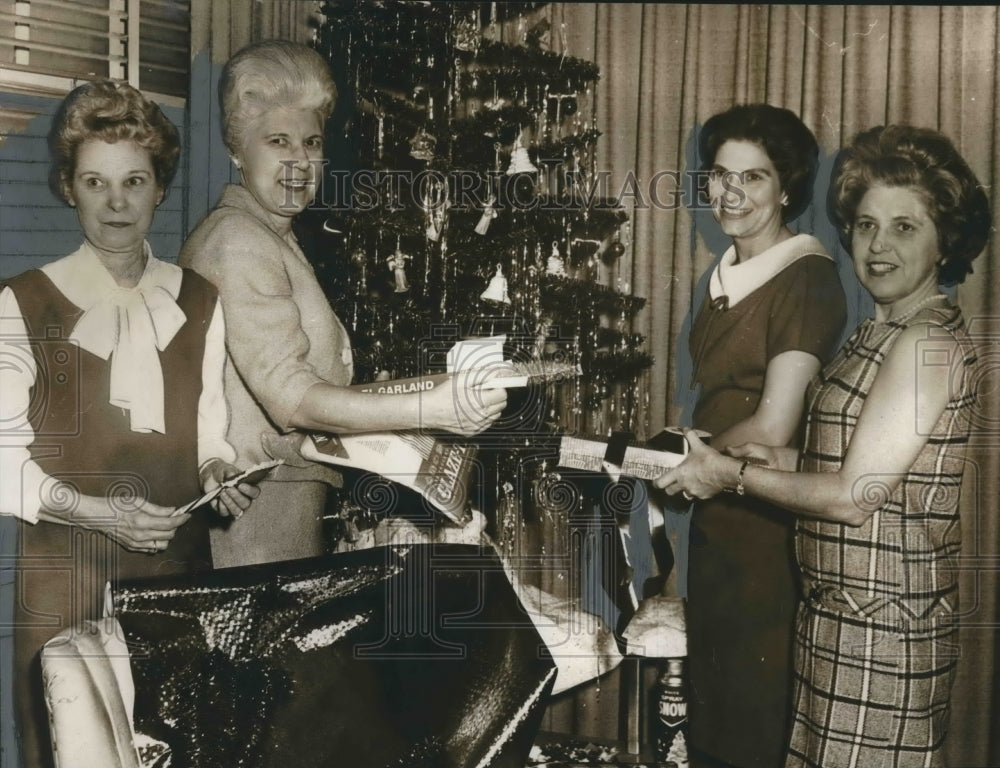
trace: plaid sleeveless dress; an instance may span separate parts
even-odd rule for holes
[[[840,469],[865,399],[889,350],[907,326],[925,325],[929,340],[947,335],[957,340],[959,361],[922,358],[921,365],[941,365],[942,375],[952,377],[950,400],[916,460],[890,495],[885,479],[873,474],[857,493],[885,495],[887,501],[860,527],[803,518],[797,522],[796,549],[806,596],[798,612],[795,643],[794,722],[786,768],[870,768],[944,765],[943,750],[957,653],[957,630],[953,622],[958,587],[954,559],[960,548],[959,495],[975,397],[976,356],[959,309],[943,298],[895,322],[863,321],[834,360],[815,378],[807,391],[807,427],[800,471],[829,472]]]

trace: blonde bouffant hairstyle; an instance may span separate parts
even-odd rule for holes
[[[327,62],[318,52],[302,44],[281,40],[269,40],[248,45],[233,55],[224,67],[219,84],[219,96],[221,106],[224,142],[232,155],[239,153],[246,130],[260,115],[277,108],[314,109],[324,123],[332,112],[337,98],[337,90]]]

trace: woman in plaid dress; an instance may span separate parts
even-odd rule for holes
[[[707,498],[725,490],[757,496],[797,513],[796,548],[806,598],[799,610],[796,628],[794,725],[786,765],[822,768],[941,766],[958,636],[953,620],[958,596],[954,558],[960,549],[959,498],[965,451],[976,404],[977,360],[960,311],[937,287],[962,281],[987,240],[991,222],[989,204],[976,178],[946,137],[927,129],[888,125],[859,134],[841,158],[830,190],[834,212],[860,281],[875,299],[875,317],[863,322],[831,363],[813,380],[807,392],[807,426],[802,452],[747,444],[720,455],[689,433],[690,458],[655,481],[660,488]]]

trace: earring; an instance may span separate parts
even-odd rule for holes
[[[236,157],[235,156],[231,156],[231,160],[234,166],[238,169],[242,166],[241,165],[240,160]]]
[[[783,194],[780,200],[780,205],[783,207],[787,207],[789,203],[789,200],[787,194]]]

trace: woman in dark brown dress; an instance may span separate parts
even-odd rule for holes
[[[710,277],[709,292],[692,325],[693,384],[700,387],[692,425],[713,434],[711,444],[720,450],[749,441],[783,447],[798,435],[806,385],[835,348],[845,321],[845,302],[835,263],[815,237],[791,232],[787,223],[808,204],[818,147],[809,129],[790,111],[762,104],[738,106],[707,120],[698,140],[703,164],[710,173],[709,189],[715,219],[733,242]],[[690,537],[688,588],[688,645],[690,676],[690,737],[694,766],[780,766],[787,743],[791,700],[791,637],[798,596],[792,554],[792,519],[783,510],[729,493],[694,505]]]
[[[145,237],[176,168],[180,148],[178,132],[157,106],[132,87],[99,80],[76,88],[62,104],[51,133],[53,190],[77,212],[84,241],[75,253],[7,280],[0,293],[0,358],[0,422],[2,430],[0,513],[19,517],[14,640],[14,694],[23,767],[44,768],[52,764],[38,650],[54,633],[100,615],[107,580],[194,571],[212,567],[205,514],[175,514],[175,510],[236,473],[234,449],[225,441],[227,413],[221,384],[225,353],[223,320],[215,289],[199,275],[155,258]],[[242,483],[221,493],[219,509],[238,516],[258,491]]]

